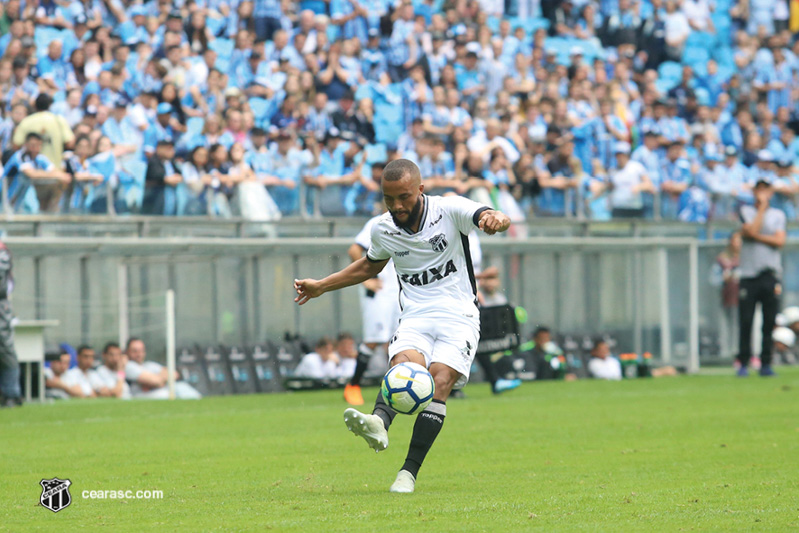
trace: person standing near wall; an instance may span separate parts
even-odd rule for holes
[[[736,231],[730,235],[726,248],[718,254],[711,276],[712,283],[721,288],[721,297],[720,342],[722,355],[727,356],[734,351],[734,340],[738,335],[738,312],[740,284],[739,277],[740,254],[742,243],[741,233]]]
[[[12,320],[13,316],[9,300],[9,296],[13,285],[11,255],[4,243],[0,242],[0,407],[13,407],[21,405],[20,372],[14,344]]]
[[[772,333],[779,308],[780,296],[782,292],[781,278],[782,270],[781,249],[786,241],[786,215],[780,210],[769,206],[774,191],[771,182],[759,178],[754,187],[755,206],[743,205],[740,210],[740,218],[743,225],[741,231],[743,241],[740,257],[740,273],[739,314],[740,326],[738,359],[740,366],[737,373],[738,377],[748,377],[748,366],[751,356],[751,337],[754,314],[757,303],[761,303],[763,318],[760,376],[766,377],[775,375],[771,367],[772,349]]]

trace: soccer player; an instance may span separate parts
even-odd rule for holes
[[[428,368],[435,381],[435,392],[431,404],[417,416],[405,462],[390,490],[403,493],[413,492],[419,469],[442,427],[446,413],[446,401],[452,389],[466,384],[479,338],[479,313],[477,308],[476,287],[469,249],[468,234],[475,226],[490,235],[509,229],[510,219],[504,214],[461,197],[446,198],[425,196],[419,168],[407,159],[397,159],[385,167],[382,179],[382,190],[388,210],[372,228],[371,243],[365,257],[354,262],[344,269],[321,280],[307,279],[295,280],[296,301],[301,305],[327,292],[364,282],[380,273],[391,258],[400,279],[400,325],[388,345],[391,366],[404,362],[414,362]],[[372,414],[368,415],[351,408],[344,411],[345,425],[377,452],[388,447],[388,429],[396,413],[378,395]]]
[[[376,277],[365,280],[360,296],[360,304],[362,315],[362,328],[363,341],[358,348],[356,367],[349,383],[344,389],[344,398],[351,405],[360,405],[364,403],[360,387],[360,382],[372,356],[383,351],[399,323],[400,308],[398,303],[399,293],[399,286],[393,262],[389,261]],[[348,254],[353,262],[361,259],[371,245],[372,228],[380,221],[383,215],[378,215],[369,220],[356,237],[349,249]]]

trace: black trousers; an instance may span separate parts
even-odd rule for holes
[[[772,334],[779,308],[781,288],[780,281],[772,271],[766,271],[754,278],[745,278],[740,280],[739,309],[740,328],[739,339],[739,352],[738,359],[743,366],[747,366],[752,356],[751,341],[752,328],[756,304],[761,303],[763,317],[762,326],[762,343],[760,356],[763,366],[771,364],[773,347]]]

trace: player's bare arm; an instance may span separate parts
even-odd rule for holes
[[[365,256],[365,251],[363,247],[356,243],[353,243],[348,250],[348,255],[353,263]],[[382,288],[382,283],[377,277],[366,280],[363,284],[366,289],[376,292]]]
[[[479,220],[478,227],[488,235],[492,235],[498,232],[504,232],[509,228],[511,221],[509,217],[500,211],[492,210],[488,210],[481,213]]]
[[[308,279],[294,280],[294,287],[298,295],[295,300],[299,305],[303,305],[312,298],[318,297],[325,293],[361,283],[379,274],[389,260],[373,262],[363,257],[341,270],[321,280]]]

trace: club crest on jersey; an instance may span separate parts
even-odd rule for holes
[[[435,281],[443,279],[452,273],[457,271],[453,261],[449,260],[444,266],[436,267],[432,267],[428,270],[423,271],[421,274],[417,273],[411,275],[407,274],[402,274],[400,278],[403,283],[415,286],[423,286]]]
[[[444,251],[448,244],[444,234],[437,234],[428,241],[432,247],[433,250],[440,253]]]

